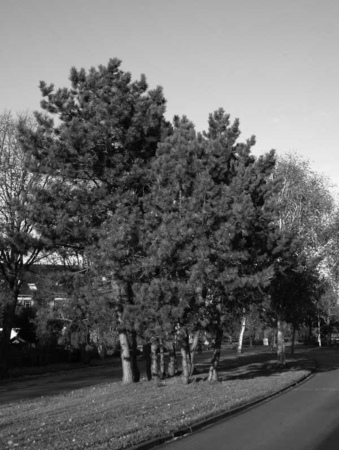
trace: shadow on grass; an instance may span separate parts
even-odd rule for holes
[[[265,352],[254,354],[245,354],[221,359],[219,367],[219,377],[221,381],[253,379],[257,377],[270,376],[287,372],[312,369],[316,367],[317,372],[326,372],[339,369],[339,349],[334,347],[324,348],[298,348],[293,356],[287,352],[286,357],[287,361],[285,365],[277,364],[275,352]],[[209,364],[205,363],[201,363],[196,365],[198,373],[194,376],[194,381],[199,381],[206,380],[209,368]]]

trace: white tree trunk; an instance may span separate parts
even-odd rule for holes
[[[318,337],[317,335],[318,342],[318,346],[320,347],[322,346],[321,335],[321,329],[320,320],[320,316],[318,313]]]
[[[188,354],[187,350],[182,344],[181,348],[182,364],[182,380],[184,384],[188,384],[189,382],[189,369],[187,360],[189,355]]]
[[[280,317],[279,319],[278,317],[277,324],[277,362],[280,364],[285,365],[285,358],[286,360],[285,352],[284,331],[284,324]]]
[[[131,361],[131,357],[129,345],[127,335],[124,331],[119,333],[119,337],[121,348],[121,354],[122,366],[123,376],[122,380],[123,384],[129,384],[133,382],[133,375]]]
[[[157,339],[151,343],[151,364],[152,380],[156,381],[156,383],[159,379],[159,366],[158,349],[159,343]]]
[[[246,316],[243,316],[241,320],[241,327],[239,335],[237,350],[237,353],[240,354],[242,353],[243,343],[243,338],[246,326]]]
[[[193,375],[194,369],[194,358],[195,352],[198,346],[200,333],[200,330],[198,330],[194,333],[192,342],[190,348],[190,354],[189,367],[189,371],[190,375]]]

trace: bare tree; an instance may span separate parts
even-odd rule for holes
[[[3,112],[0,116],[0,278],[1,282],[0,287],[1,291],[0,300],[0,321],[2,330],[0,344],[0,376],[6,376],[8,372],[8,366],[11,330],[16,311],[20,289],[23,282],[25,271],[41,257],[44,245],[37,232],[31,218],[34,207],[34,189],[41,181],[41,177],[29,171],[25,162],[25,156],[21,148],[19,140],[18,125],[20,121],[24,121],[27,126],[34,127],[34,119],[28,114],[15,117],[11,112]]]

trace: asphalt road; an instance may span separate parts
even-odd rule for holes
[[[160,446],[156,450],[204,450],[212,448],[216,450],[339,450],[339,350],[332,350],[320,349],[312,352],[319,366],[317,373],[309,381],[290,391],[236,416],[231,417],[217,424],[196,433]]]

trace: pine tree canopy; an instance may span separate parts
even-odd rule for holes
[[[70,77],[71,87],[54,90],[54,86],[41,82],[39,87],[44,98],[41,103],[44,112],[37,112],[38,129],[33,132],[22,126],[21,130],[23,146],[30,157],[31,169],[44,174],[46,178],[46,185],[39,191],[41,207],[38,212],[43,231],[56,241],[66,244],[62,236],[68,236],[69,244],[73,241],[79,246],[81,240],[91,242],[92,233],[118,205],[126,192],[129,202],[147,190],[149,182],[146,167],[155,155],[158,142],[169,132],[169,126],[164,119],[165,103],[161,87],[149,91],[144,75],[139,81],[132,81],[130,73],[121,71],[119,59],[111,59],[106,66],[93,67],[88,71],[72,68]]]

